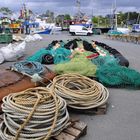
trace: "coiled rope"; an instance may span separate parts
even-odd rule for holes
[[[69,107],[77,109],[89,109],[97,107],[106,103],[109,96],[109,93],[107,89],[101,84],[84,76],[77,74],[65,74],[57,76],[53,79],[53,83],[52,83],[47,87],[51,87],[54,93],[61,96],[64,100],[65,99]]]
[[[68,125],[69,115],[66,108],[66,102],[62,98],[57,95],[53,94],[49,89],[41,87],[36,87],[38,88],[29,89],[25,91],[18,93],[14,93],[7,96],[3,98],[2,111],[3,109],[4,115],[4,120],[0,125],[0,137],[4,140],[29,140],[27,139],[34,140],[48,140],[50,137],[58,134]]]
[[[11,66],[11,68],[12,70],[17,71],[23,74],[33,75],[37,73],[38,74],[39,74],[43,73],[45,69],[44,68],[42,64],[38,62],[24,61],[19,61],[21,62],[17,62]]]
[[[45,68],[42,64],[38,62],[25,61],[22,61],[18,62],[14,64],[11,66],[11,70],[13,70],[29,77],[30,77],[32,82],[37,83],[35,82],[40,82],[42,83],[43,78],[41,77],[41,73],[42,75],[45,71]]]

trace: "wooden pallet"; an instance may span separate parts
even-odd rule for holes
[[[62,131],[58,136],[50,138],[49,140],[77,140],[82,136],[86,135],[87,131],[87,124],[86,124],[83,122],[76,119],[72,119],[72,121],[71,119],[69,123],[71,124],[67,127],[67,128]],[[2,115],[0,115],[0,124],[3,119]]]
[[[106,114],[107,110],[107,103],[105,104],[100,106],[92,109],[81,110],[77,109],[68,108],[68,110],[75,113],[84,114],[97,115],[102,115]]]
[[[71,120],[70,123],[71,121],[71,125],[67,128],[62,131],[58,136],[51,138],[51,140],[78,140],[81,136],[86,135],[87,131],[87,126],[84,122],[77,120]]]

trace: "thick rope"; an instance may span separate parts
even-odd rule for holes
[[[49,89],[40,87],[32,89],[31,89],[18,93],[14,93],[7,96],[3,98],[3,102],[2,109],[4,113],[4,120],[0,125],[0,137],[4,140],[29,140],[27,139],[34,140],[47,140],[52,136],[58,135],[67,125],[68,124],[69,116],[66,107],[66,102],[60,97],[52,93]]]
[[[48,86],[51,87],[54,93],[55,93],[65,99],[69,107],[75,108],[78,109],[89,109],[97,107],[106,103],[109,96],[109,93],[107,89],[101,84],[84,76],[77,74],[65,74],[57,76],[53,79],[53,83]]]

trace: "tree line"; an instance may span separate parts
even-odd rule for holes
[[[134,24],[139,24],[140,22],[140,13],[134,12],[128,12],[122,13],[124,12],[118,12],[117,15],[117,22],[118,26],[122,26],[120,27],[126,26],[130,26]],[[114,25],[115,19],[115,15],[109,15],[103,16],[99,15],[101,16],[93,16],[92,18],[92,22],[93,22],[95,26],[103,26],[110,27],[113,23]]]
[[[140,13],[136,12],[128,12],[122,13],[124,12],[118,12],[117,15],[117,22],[118,26],[127,26],[132,25],[138,23],[140,23]],[[68,14],[63,14],[55,16],[54,12],[53,12],[49,10],[45,10],[47,11],[39,15],[42,18],[47,17],[47,22],[54,22],[60,25],[63,25],[65,21],[69,21],[72,20],[72,16]],[[109,14],[105,16],[100,15],[98,16],[92,16],[92,21],[95,27],[96,26],[100,26],[109,27],[113,24],[115,19],[115,15],[109,15]],[[0,13],[1,13],[6,16],[7,15],[12,15],[13,13],[14,12],[7,7],[1,7],[0,9]]]

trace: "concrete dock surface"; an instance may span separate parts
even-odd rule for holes
[[[127,88],[108,88],[110,93],[110,97],[108,103],[108,105],[107,114],[103,115],[85,115],[71,114],[78,117],[82,121],[86,122],[88,126],[87,135],[83,137],[80,138],[80,140],[140,140],[140,90],[131,89]],[[124,42],[108,39],[103,35],[83,36],[72,36],[65,32],[65,33],[58,34],[54,35],[42,35],[43,39],[42,41],[38,41],[32,42],[27,43],[26,52],[25,58],[31,55],[39,49],[45,47],[54,40],[64,40],[64,41],[79,37],[88,41],[94,40],[99,41],[108,45],[118,50],[124,57],[128,59],[130,63],[129,67],[134,69],[140,72],[140,44],[136,44],[132,43]],[[6,68],[14,62],[6,62],[2,64],[1,63],[0,68]],[[7,45],[5,44],[0,44],[0,47],[5,46]],[[50,66],[51,68],[54,66]]]

